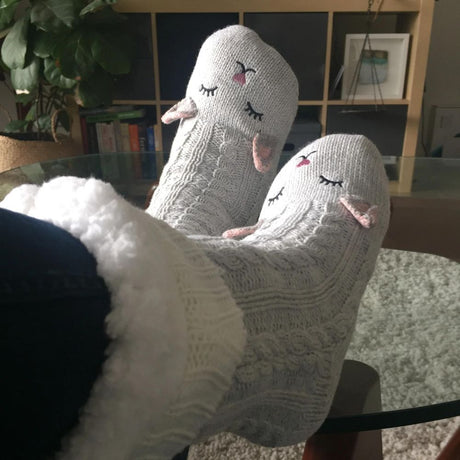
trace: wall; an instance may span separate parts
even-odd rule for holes
[[[417,154],[424,155],[424,151],[421,141],[422,133],[425,145],[429,148],[431,135],[430,130],[431,117],[433,116],[433,106],[455,106],[460,107],[460,52],[459,48],[460,38],[460,0],[438,0],[435,5],[432,33],[425,86],[424,109],[424,121],[423,128],[420,133],[420,140]]]

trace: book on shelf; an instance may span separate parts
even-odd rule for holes
[[[99,153],[106,153],[117,152],[117,149],[115,137],[115,131],[113,123],[98,122],[96,124],[96,128],[98,143]]]
[[[138,129],[138,133],[139,151],[142,152],[146,152],[147,148],[146,130],[146,126],[145,122],[141,122],[137,124]]]
[[[92,123],[86,123],[87,139],[87,145],[84,145],[84,151],[90,153],[95,153],[95,154],[99,153],[99,150],[97,136],[96,124]],[[82,139],[84,142],[84,139],[82,135]]]
[[[153,179],[157,179],[158,177],[157,173],[156,154],[152,153],[156,151],[155,146],[155,134],[153,125],[149,125],[145,127],[146,143],[146,150],[145,161],[143,165],[143,174],[145,178]]]
[[[98,122],[96,125],[96,129],[99,153],[109,153],[117,151],[116,145],[115,132],[113,123]],[[111,180],[115,180],[120,178],[120,170],[117,157],[111,156],[107,156],[101,160],[101,166],[104,179]]]
[[[113,126],[116,152],[123,152],[122,138],[121,129],[121,124],[120,120],[115,120],[111,123]]]
[[[84,154],[88,154],[90,151],[89,146],[88,133],[88,129],[86,121],[86,119],[84,116],[80,116],[80,125],[82,142]]]
[[[129,124],[127,123],[120,123],[121,146],[121,151],[124,152],[131,152],[130,139]]]
[[[146,130],[146,126],[144,122],[142,122],[137,125],[138,129],[137,129],[139,148],[139,152],[145,153],[147,148]],[[146,155],[142,155],[141,160],[141,177],[146,178],[148,170],[147,159]]]
[[[160,127],[152,122],[145,108],[140,108],[132,106],[116,106],[105,109],[80,110],[80,120],[85,153],[123,153],[152,152],[152,154],[141,155],[134,155],[127,157],[136,176],[151,179],[157,179],[157,173],[160,169],[158,165],[159,160],[155,152],[159,150]],[[116,174],[116,168],[111,164],[110,171],[104,172],[112,177]],[[103,163],[108,163],[105,159]]]
[[[139,125],[136,123],[129,123],[128,125],[130,148],[129,152],[136,152],[134,153],[140,152],[139,131]],[[135,174],[138,178],[142,177],[142,167],[141,160],[139,155],[135,155],[131,158],[133,158],[133,166]]]
[[[136,123],[130,123],[128,126],[129,133],[130,139],[130,151],[133,152],[140,152],[139,133],[139,125]]]
[[[155,137],[154,126],[150,125],[146,127],[147,152],[153,152],[157,150],[155,147]]]

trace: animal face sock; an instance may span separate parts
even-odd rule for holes
[[[337,384],[343,361],[352,333],[361,297],[373,271],[378,252],[389,222],[389,205],[388,184],[380,154],[374,145],[363,136],[331,135],[320,139],[307,146],[286,164],[274,180],[263,206],[257,225],[229,230],[225,235],[243,239],[193,237],[206,253],[222,270],[222,276],[243,314],[248,337],[243,359],[237,367],[231,386],[214,417],[201,432],[202,439],[221,431],[231,431],[255,443],[267,446],[280,446],[301,442],[315,432],[327,416]]]
[[[262,445],[273,446],[298,443],[314,433],[327,416],[356,318],[359,301],[372,272],[389,218],[387,180],[379,153],[373,144],[362,136],[334,135],[313,142],[289,161],[275,178],[264,203],[259,221],[253,226],[233,229],[226,233],[243,239],[205,236],[188,237],[126,202],[109,185],[97,180],[61,177],[40,186],[24,185],[13,190],[0,206],[53,223],[77,237],[97,259],[98,271],[111,292],[112,309],[107,318],[107,332],[112,341],[102,374],[95,383],[78,425],[65,444],[59,460],[88,459],[171,458],[187,445],[220,431],[232,431]]]
[[[290,67],[277,51],[262,41],[255,32],[241,25],[233,25],[215,32],[203,44],[187,87],[186,97],[164,114],[162,120],[166,123],[181,120],[171,149],[169,162],[165,167],[158,186],[147,212],[187,234],[221,235],[226,229],[255,223],[267,191],[275,175],[279,157],[297,110],[298,96],[298,82]]]

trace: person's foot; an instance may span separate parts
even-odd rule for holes
[[[254,223],[257,218],[265,196],[276,171],[280,155],[297,110],[298,98],[298,82],[290,67],[277,51],[262,41],[255,32],[241,25],[233,25],[215,32],[203,43],[187,88],[186,97],[165,113],[161,120],[166,123],[181,120],[171,151],[169,161],[164,170],[147,212],[186,234],[220,235],[229,228]]]
[[[327,135],[300,150],[278,173],[268,193],[257,224],[226,232],[224,236],[241,238],[241,240],[219,237],[190,237],[219,268],[222,277],[243,314],[244,323],[248,335],[244,355],[233,376],[232,384],[215,415],[199,436],[204,439],[220,431],[229,431],[244,437],[253,443],[272,446],[294,444],[313,434],[326,418],[335,391],[343,361],[353,330],[360,301],[372,273],[389,220],[389,201],[388,182],[380,153],[374,145],[362,135]]]

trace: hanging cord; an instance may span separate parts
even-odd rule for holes
[[[371,66],[371,77],[373,90],[374,106],[375,111],[381,109],[384,105],[383,97],[374,59],[374,55],[370,39],[370,35],[373,24],[377,19],[381,9],[384,0],[379,0],[374,15],[372,13],[372,7],[375,0],[368,0],[367,16],[366,23],[366,32],[359,56],[357,64],[355,68],[349,90],[347,94],[346,104],[354,105],[358,82],[361,71],[363,56],[366,49],[366,44],[371,56],[370,62]],[[377,90],[378,92],[378,96],[379,102],[377,99]]]
[[[376,10],[374,14],[373,21],[374,22],[375,22],[377,18],[380,13],[382,6],[384,2],[384,0],[378,0],[378,2],[376,6]],[[370,8],[368,6],[368,12],[370,12]],[[373,1],[372,3],[371,1],[371,7],[372,5]]]
[[[374,15],[371,20],[371,9],[373,0],[369,0],[368,7],[368,15],[367,34],[367,38],[369,49],[371,52],[371,69],[372,81],[374,100],[374,105],[376,112],[379,108],[377,100],[376,88],[377,88],[381,109],[384,104],[383,97],[375,63],[375,55],[372,49],[369,33],[370,34],[371,29],[372,25],[377,19],[384,0],[380,0],[376,7],[376,10]]]

